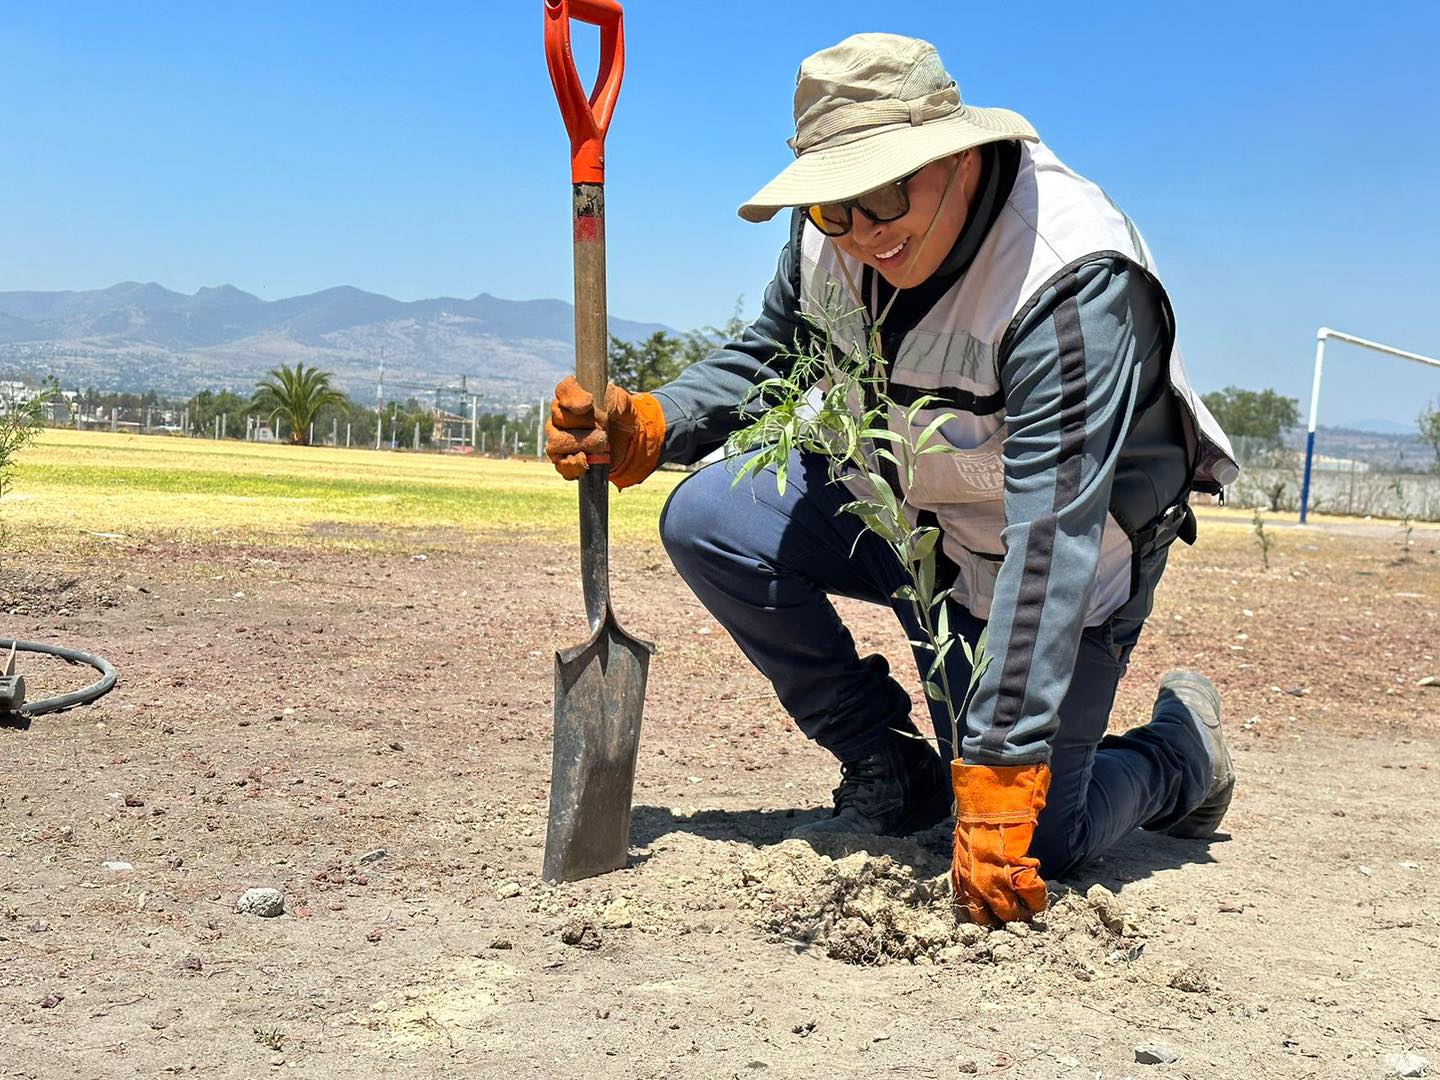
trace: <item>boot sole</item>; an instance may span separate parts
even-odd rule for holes
[[[1215,834],[1229,807],[1235,783],[1235,777],[1232,759],[1217,722],[1214,740],[1223,757],[1222,774],[1229,773],[1229,777],[1222,787],[1210,795],[1184,818],[1162,831],[1167,835],[1188,839],[1202,839]],[[1218,691],[1208,678],[1199,673],[1181,670],[1172,673],[1161,681],[1161,688],[1174,690],[1183,687],[1204,697],[1211,706],[1217,719],[1222,715],[1222,705]]]

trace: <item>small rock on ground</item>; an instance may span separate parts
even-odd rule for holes
[[[242,893],[236,902],[235,909],[238,913],[256,915],[262,917],[275,917],[284,913],[284,898],[280,891],[272,888],[251,888]]]
[[[627,928],[633,926],[633,914],[628,904],[623,901],[615,901],[607,906],[602,913],[601,920],[602,927],[609,929]]]
[[[1425,1057],[1409,1052],[1389,1054],[1384,1061],[1392,1076],[1407,1078],[1415,1078],[1428,1076],[1430,1063]]]
[[[1135,1047],[1135,1062],[1142,1064],[1166,1064],[1176,1062],[1179,1058],[1179,1053],[1164,1044],[1154,1043]]]

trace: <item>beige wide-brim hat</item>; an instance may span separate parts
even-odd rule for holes
[[[981,108],[965,104],[930,42],[891,34],[856,34],[807,58],[799,68],[794,103],[796,134],[789,142],[797,158],[739,209],[739,216],[754,223],[771,219],[779,209],[851,199],[909,174],[931,162],[978,145],[1005,140],[1039,140],[1034,128],[1020,114],[1004,108]]]

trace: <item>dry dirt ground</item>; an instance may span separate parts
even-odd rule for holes
[[[60,552],[44,538],[15,534],[0,555],[0,634],[89,647],[117,665],[122,683],[99,704],[0,732],[0,1077],[754,1077],[1387,1077],[1407,1051],[1440,1064],[1440,688],[1435,688],[1440,533],[1418,531],[1407,561],[1392,532],[1360,537],[1315,529],[1278,532],[1268,571],[1245,528],[1202,524],[1201,546],[1178,552],[1121,692],[1116,727],[1144,721],[1158,675],[1173,665],[1206,669],[1222,689],[1240,779],[1226,834],[1209,843],[1140,835],[1059,888],[1044,928],[983,934],[954,924],[933,875],[944,871],[944,834],[826,855],[782,838],[828,801],[833,765],[792,729],[756,675],[653,548],[616,552],[617,607],[627,629],[656,643],[636,789],[631,866],[597,880],[556,887],[539,881],[549,770],[553,651],[585,636],[574,553],[568,546],[434,534],[352,545],[336,534],[297,547],[91,539]],[[907,657],[886,611],[843,604],[862,645]],[[77,669],[30,657],[31,698],[85,681]],[[235,911],[237,896],[254,885],[281,889],[287,910],[273,919]],[[1174,1062],[1136,1061],[1145,1046]]]

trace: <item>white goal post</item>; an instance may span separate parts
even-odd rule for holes
[[[1354,336],[1322,326],[1317,333],[1317,344],[1308,421],[1308,430],[1300,506],[1299,522],[1303,525],[1307,520],[1311,474],[1325,343],[1330,338],[1400,358],[1440,368],[1440,360]]]

